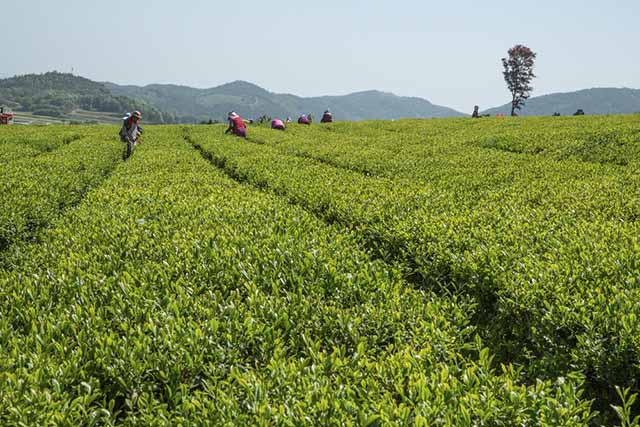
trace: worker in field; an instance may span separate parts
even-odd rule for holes
[[[232,133],[237,136],[241,137],[246,138],[246,125],[243,119],[236,113],[232,111],[228,115],[229,126],[225,133],[225,134]]]
[[[123,125],[120,131],[120,137],[122,142],[127,142],[129,139],[137,144],[138,138],[142,132],[140,124],[141,117],[141,113],[136,110],[131,113],[127,113],[123,118]]]
[[[285,125],[281,119],[276,119],[278,118],[271,120],[271,129],[284,131],[286,129],[285,126]]]
[[[134,148],[139,142],[139,138],[142,133],[142,128],[140,127],[141,113],[137,110],[126,114],[123,118],[123,124],[119,133],[120,138],[122,142],[126,143],[125,151],[122,158],[127,159],[132,153]]]
[[[474,106],[474,109],[471,117],[474,118],[479,118],[481,117],[479,113],[479,106],[475,105],[477,106]]]
[[[332,113],[331,113],[329,109],[327,109],[323,114],[322,118],[321,119],[321,123],[332,123],[333,121]]]
[[[298,124],[302,124],[309,125],[311,124],[311,120],[309,116],[304,114],[303,114],[299,117],[298,122]]]
[[[142,133],[142,129],[140,125],[141,115],[140,111],[134,111],[131,113],[127,113],[123,118],[123,125],[119,133],[121,141],[124,142],[131,141],[134,145],[138,144],[139,137]]]

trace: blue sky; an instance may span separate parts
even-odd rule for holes
[[[55,70],[71,71],[95,80],[108,80],[122,84],[174,83],[207,88],[238,79],[250,81],[269,90],[307,96],[344,94],[360,90],[377,89],[407,96],[419,96],[469,113],[475,103],[486,109],[510,100],[502,79],[500,59],[513,44],[525,44],[538,53],[533,95],[595,87],[640,87],[640,0],[581,1],[567,0],[557,1],[515,2],[515,7],[504,1],[364,1],[270,2],[262,1],[226,2],[193,0],[189,2],[158,0],[151,2],[68,0],[17,0],[3,4],[0,19],[3,37],[11,41],[0,57],[0,76]]]

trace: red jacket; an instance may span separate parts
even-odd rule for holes
[[[233,127],[235,129],[241,129],[246,128],[246,126],[243,120],[240,116],[233,117],[235,118],[230,119]]]

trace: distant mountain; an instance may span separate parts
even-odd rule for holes
[[[527,100],[526,104],[518,114],[522,116],[550,116],[556,112],[565,115],[572,115],[580,108],[587,114],[630,114],[640,112],[640,90],[624,88],[594,88],[565,93],[557,93],[531,98]],[[500,113],[506,115],[510,114],[511,108],[510,103],[499,107],[488,109],[482,113],[494,115]]]
[[[233,110],[248,118],[263,116],[296,118],[301,113],[311,113],[317,118],[329,107],[337,120],[397,119],[405,118],[463,117],[467,115],[446,107],[435,105],[422,98],[397,96],[391,93],[372,90],[341,96],[304,97],[273,93],[249,82],[237,81],[208,89],[200,89],[176,85],[121,86],[111,83],[98,83],[82,77],[58,72],[41,73],[0,79],[0,105],[5,105],[27,117],[52,117],[62,121],[84,121],[117,122],[122,113],[136,109],[143,111],[145,122],[166,123],[191,123],[206,120],[224,120],[228,112]],[[623,88],[596,88],[567,93],[559,93],[530,98],[519,115],[535,115],[549,116],[556,112],[566,116],[581,108],[587,114],[627,114],[640,112],[640,90]],[[510,104],[486,110],[485,114],[510,114]]]
[[[164,115],[161,111],[144,101],[132,99],[123,95],[115,95],[101,84],[79,76],[54,71],[42,74],[30,74],[0,80],[0,104],[20,112],[29,112],[39,116],[46,116],[60,119],[79,120],[76,112],[94,113],[92,112],[104,113],[105,122],[114,122],[114,115],[120,116],[125,112],[134,109],[144,110],[146,122],[172,122],[174,118],[170,115]],[[86,114],[93,121],[101,121],[101,114]]]
[[[112,93],[146,101],[164,111],[171,112],[182,120],[195,121],[210,119],[223,120],[229,111],[235,111],[244,117],[255,118],[264,115],[275,117],[295,117],[303,113],[311,113],[318,117],[325,109],[330,108],[337,119],[342,120],[386,119],[409,118],[458,117],[465,115],[450,108],[435,105],[424,99],[418,98],[397,96],[393,94],[376,91],[359,92],[343,96],[329,96],[305,98],[293,95],[272,93],[254,84],[242,81],[237,81],[208,89],[196,89],[189,87],[172,85],[122,86],[111,83],[103,83]]]

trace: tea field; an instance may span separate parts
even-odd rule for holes
[[[290,127],[284,132],[250,126],[247,140],[225,135],[223,126],[148,126],[133,156],[124,162],[116,126],[0,127],[0,426],[237,426],[343,425],[348,426],[541,426],[638,425],[640,372],[640,116],[605,117],[507,118],[379,121]]]

